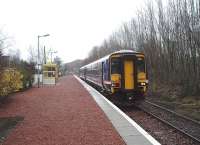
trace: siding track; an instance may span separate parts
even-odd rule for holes
[[[137,106],[137,107],[149,114],[153,116],[164,123],[174,128],[184,134],[188,136],[193,140],[196,142],[200,143],[200,123],[197,121],[191,119],[175,112],[161,106],[151,102],[147,101],[146,101],[138,105]]]

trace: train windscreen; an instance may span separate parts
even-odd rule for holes
[[[111,74],[120,74],[121,70],[120,72],[120,59],[118,58],[112,58],[111,65]]]
[[[143,72],[145,72],[145,63],[144,58],[140,57],[139,57],[137,61],[137,71],[138,73]]]

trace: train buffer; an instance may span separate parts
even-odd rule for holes
[[[98,92],[77,77],[72,75],[61,78],[57,84],[52,86],[44,86],[40,88],[33,88],[22,93],[18,93],[10,97],[11,101],[7,104],[3,104],[0,109],[0,117],[17,116],[23,116],[24,120],[15,127],[7,136],[3,142],[4,145],[11,145],[16,144],[25,145],[29,144],[30,145],[42,144],[49,145],[89,145],[126,145],[124,144],[133,145],[151,145],[153,144],[158,145],[160,144],[137,124],[127,116]]]

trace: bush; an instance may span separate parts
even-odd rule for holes
[[[6,96],[10,93],[18,91],[18,90],[23,88],[23,85],[22,80],[23,76],[20,72],[15,69],[8,69],[4,70],[1,74],[0,85],[0,96]]]
[[[23,76],[22,80],[23,84],[23,89],[25,89],[33,86],[32,85],[32,84],[34,80],[33,74],[34,72],[34,64],[32,63],[27,63],[26,61],[22,61],[21,60],[20,65],[17,66],[17,68]]]

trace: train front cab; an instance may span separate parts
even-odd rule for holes
[[[111,76],[111,92],[114,94],[121,94],[122,97],[119,98],[130,101],[142,100],[144,99],[144,95],[147,89],[147,85],[148,85],[146,70],[145,59],[144,55],[139,53],[140,54],[116,54],[112,55],[110,59],[111,64],[111,68],[110,72]]]

